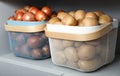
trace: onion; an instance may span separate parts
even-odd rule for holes
[[[16,15],[16,20],[22,21],[24,13],[22,12],[18,12]]]
[[[33,13],[30,12],[26,12],[23,17],[23,21],[35,21],[35,17]]]
[[[51,16],[52,12],[51,8],[47,6],[44,6],[41,10],[46,14],[49,16]]]
[[[30,8],[30,6],[28,5],[23,7],[25,8],[24,9],[28,11]]]
[[[36,7],[32,6],[29,10],[29,12],[33,12],[31,13],[35,14],[40,10]]]
[[[24,9],[20,9],[15,11],[16,14],[20,12],[24,13],[28,12]]]
[[[35,16],[36,20],[40,21],[45,20],[47,19],[47,15],[42,11],[39,10],[36,14]]]
[[[7,19],[10,20],[15,20],[15,17],[13,16],[11,16]]]

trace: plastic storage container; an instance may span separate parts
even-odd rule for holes
[[[88,27],[70,26],[57,25],[51,26],[51,24],[47,24],[46,31],[45,31],[47,36],[49,37],[50,48],[51,52],[52,62],[57,65],[67,67],[78,70],[84,72],[89,72],[97,70],[99,68],[104,65],[112,62],[114,58],[115,54],[115,51],[116,43],[118,23],[117,20],[114,20],[114,22],[110,24],[103,25],[97,26]]]
[[[10,45],[10,49],[13,51],[16,56],[21,57],[32,59],[45,59],[50,57],[50,53],[49,46],[48,38],[45,36],[44,31],[45,23],[46,23],[45,21],[39,22],[32,22],[16,21],[11,21],[9,20],[5,26],[5,29],[10,32],[8,32]]]

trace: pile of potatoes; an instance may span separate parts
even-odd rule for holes
[[[50,43],[52,59],[53,63],[55,63],[57,65],[63,66],[75,69],[81,71],[85,72],[89,72],[97,70],[100,67],[105,64],[107,58],[106,57],[107,53],[106,55],[107,50],[106,47],[107,47],[106,36],[105,38],[104,36],[100,38],[95,40],[87,41],[74,41],[68,40],[56,39],[50,38]],[[48,22],[48,24],[53,24],[67,26],[80,26],[84,27],[93,26],[97,26],[107,24],[112,22],[113,21],[112,17],[108,15],[101,11],[87,12],[83,10],[78,10],[76,11],[69,11],[71,12],[60,11],[55,15],[51,17],[51,18]]]
[[[103,65],[105,63],[106,53],[105,47],[102,42],[104,41],[105,42],[104,40],[100,38],[101,39],[96,40],[83,42],[75,41],[64,40],[56,39],[50,39],[50,43],[52,58],[53,63],[55,63],[57,65],[63,66],[71,68],[85,72],[88,72],[93,71],[97,69]]]
[[[108,15],[101,11],[87,12],[83,10],[79,10],[75,11],[71,11],[69,12],[62,11],[58,11],[56,15],[52,16],[50,20],[47,22],[50,24],[58,24],[62,25],[75,26],[86,26],[84,27],[89,26],[95,26],[108,23],[112,22],[112,20],[113,20],[111,16]]]

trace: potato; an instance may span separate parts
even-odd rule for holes
[[[92,18],[97,19],[98,18],[96,14],[93,12],[87,12],[85,16],[85,18]]]
[[[65,12],[58,12],[57,17],[61,20],[62,20],[64,16],[69,15]]]
[[[68,47],[73,46],[74,42],[72,41],[67,40],[63,40],[62,44],[64,48]]]
[[[100,11],[95,11],[94,13],[99,17],[104,14],[106,14],[104,12]]]
[[[101,58],[99,57],[96,58],[92,60],[87,61],[89,60],[79,60],[78,63],[80,70],[86,72],[94,71],[98,69],[100,66],[101,68],[101,65],[105,64],[103,63]]]
[[[87,41],[85,42],[86,44],[96,46],[100,45],[100,40],[99,39],[97,40]]]
[[[53,52],[52,55],[52,57],[53,55],[52,60],[54,63],[59,65],[60,64],[61,65],[62,63],[62,65],[66,63],[67,59],[63,51],[56,51],[58,52]]]
[[[83,44],[85,45],[81,45],[78,50],[78,55],[81,60],[88,60],[93,59],[96,55],[96,50],[94,46]]]
[[[98,45],[97,47],[96,45],[96,52],[99,56],[103,51],[103,49],[102,45]]]
[[[56,22],[54,24],[62,25],[64,24],[60,21]]]
[[[67,65],[68,67],[76,69],[80,67],[78,66],[77,62],[75,62],[67,61],[66,63],[66,67]]]
[[[99,22],[100,24],[104,24],[112,22],[112,17],[108,15],[101,15],[99,18]]]
[[[86,12],[83,10],[77,10],[75,13],[75,18],[76,20],[80,20],[84,19]]]
[[[54,24],[56,22],[60,22],[60,19],[56,17],[52,17],[48,22],[50,24]]]
[[[65,15],[62,20],[62,22],[64,25],[75,26],[77,25],[77,23],[76,19],[72,16],[68,14],[69,15]]]
[[[77,49],[78,48],[84,43],[82,42],[76,41],[75,43],[74,41],[74,45]]]
[[[74,17],[75,15],[75,11],[70,11],[68,14]]]
[[[50,18],[57,17],[57,13],[55,12],[53,12],[50,17]]]
[[[97,26],[99,24],[97,20],[98,19],[92,18],[87,18],[83,19],[82,23],[84,27],[93,26]]]
[[[63,50],[63,47],[62,40],[56,39],[51,39],[50,42],[51,49],[54,51],[59,50]]]
[[[78,20],[78,26],[83,26],[83,20]]]
[[[68,47],[64,49],[64,52],[67,59],[68,60],[72,62],[77,62],[78,60],[77,50],[73,47]]]
[[[102,46],[102,50],[99,55],[105,64],[105,62],[108,62],[106,60],[108,56],[107,51],[107,50],[106,46]],[[99,51],[98,50],[98,52],[99,52]]]

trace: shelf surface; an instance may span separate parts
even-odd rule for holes
[[[28,68],[35,70],[44,72],[54,74],[60,76],[120,76],[120,56],[116,56],[116,57],[113,62],[114,63],[112,63],[108,65],[104,66],[98,70],[94,72],[89,73],[85,73],[71,69],[63,67],[57,66],[52,63],[51,59],[41,60],[31,60],[22,58],[16,57],[12,54],[11,53],[9,54],[5,54],[7,55],[0,56],[0,63],[3,62],[10,64],[11,64],[23,67]]]

